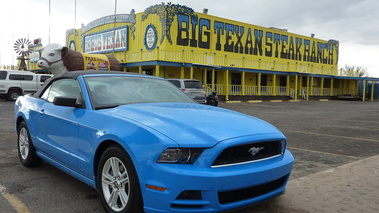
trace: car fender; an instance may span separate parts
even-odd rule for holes
[[[95,174],[97,163],[102,153],[108,145],[116,144],[120,145],[131,158],[136,165],[136,161],[147,159],[157,159],[162,151],[168,147],[178,147],[179,145],[169,138],[153,129],[147,127],[135,121],[123,118],[122,119],[111,116],[113,110],[109,109],[107,110],[94,110],[86,113],[81,121],[81,125],[79,126],[80,138],[78,138],[78,167],[82,169],[82,173],[86,176],[92,178]],[[92,152],[97,154],[96,155],[88,154]],[[103,122],[99,122],[100,119]]]

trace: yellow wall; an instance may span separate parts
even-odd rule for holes
[[[195,12],[187,6],[168,4],[164,5],[160,4],[151,6],[141,13],[135,14],[135,24],[129,23],[111,23],[99,26],[85,32],[83,36],[109,31],[124,26],[128,26],[127,40],[128,44],[127,51],[116,52],[114,56],[124,63],[160,60],[185,63],[192,63],[222,66],[269,70],[303,72],[331,75],[337,75],[338,41],[328,41],[300,35],[276,29],[267,28]],[[77,50],[82,52],[81,35],[79,30],[77,34],[71,34],[67,40],[67,46],[71,41],[75,41]],[[162,10],[170,13],[163,14]],[[162,18],[166,14],[167,19]]]

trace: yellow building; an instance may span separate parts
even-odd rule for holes
[[[216,90],[221,100],[231,101],[268,100],[278,99],[283,100],[292,100],[317,98],[332,99],[340,96],[349,97],[354,97],[358,95],[358,82],[370,80],[374,83],[371,90],[379,79],[370,79],[351,76],[342,76],[338,69],[339,42],[335,40],[323,40],[291,33],[286,30],[274,28],[267,28],[196,12],[188,6],[166,3],[151,6],[141,13],[135,14],[133,9],[130,14],[121,14],[108,16],[97,19],[79,29],[67,30],[66,45],[75,50],[86,53],[97,53],[112,54],[119,60],[124,71],[148,74],[165,78],[185,78],[201,80],[204,84],[207,92]]]

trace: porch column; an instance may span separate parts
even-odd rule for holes
[[[309,91],[310,87],[309,89],[310,81],[310,77],[308,74],[307,79],[307,88],[306,92],[307,90],[306,95],[306,99],[308,102],[309,98]]]
[[[215,91],[216,91],[215,86],[215,69],[212,69],[212,75],[211,80],[212,88],[212,92]]]
[[[207,87],[207,69],[204,69],[203,74],[203,85],[206,85]]]
[[[142,66],[137,67],[139,68],[139,74],[142,74]]]
[[[156,70],[155,75],[155,76],[160,77],[160,66],[158,65],[155,66],[155,72]]]
[[[323,96],[324,92],[323,93],[324,87],[324,77],[322,77],[321,80],[321,88],[320,95]]]
[[[312,97],[313,95],[313,86],[314,78],[312,75],[310,79],[310,92],[309,92]],[[307,83],[308,85],[309,83],[309,82]]]
[[[277,74],[273,74],[273,96],[276,96],[276,78]]]
[[[261,94],[261,73],[258,73],[258,80],[257,84],[258,90],[258,96],[262,95]]]
[[[183,79],[184,79],[184,72],[185,68],[183,67],[181,67],[180,74],[180,78]]]
[[[362,97],[362,101],[365,101],[366,97],[366,80],[363,80],[363,86]]]
[[[371,96],[370,101],[374,101],[374,91],[375,81],[372,81],[371,94]]]
[[[294,96],[295,94],[295,99],[293,100],[298,100],[298,75],[295,75],[295,92]]]
[[[225,70],[225,100],[228,101],[229,99],[229,70]]]
[[[330,96],[333,96],[334,94],[334,90],[333,92],[334,88],[334,80],[335,79],[331,78],[331,83],[330,88],[331,88],[330,92]]]
[[[241,90],[242,94],[240,94],[244,96],[245,94],[245,72],[242,72],[242,77],[241,75],[242,80],[241,78],[242,83],[241,87],[242,85],[242,92]]]
[[[193,67],[191,67],[190,70],[190,75],[189,79],[193,79]]]
[[[290,75],[287,75],[286,80],[286,96],[289,96],[290,94],[290,85],[289,87],[290,83]]]

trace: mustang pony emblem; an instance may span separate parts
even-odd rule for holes
[[[264,149],[264,147],[253,147],[249,149],[248,152],[251,152],[249,153],[253,156],[255,156],[259,151]]]

